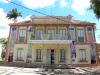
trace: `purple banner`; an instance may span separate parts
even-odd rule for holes
[[[72,53],[76,53],[76,45],[75,41],[72,41],[71,48]]]

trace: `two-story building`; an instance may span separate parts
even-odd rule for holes
[[[91,60],[95,60],[95,36],[94,27],[95,23],[92,23],[84,21],[74,20],[70,15],[68,16],[36,16],[31,18],[31,20],[15,23],[13,23],[9,24],[10,28],[8,46],[7,44],[6,55],[6,61],[9,62],[21,63],[25,63],[29,62],[33,64],[71,64],[91,64]]]

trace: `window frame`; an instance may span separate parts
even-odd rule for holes
[[[73,25],[72,28],[73,28],[72,30],[70,25],[68,29],[69,33],[69,39],[74,40],[75,40],[75,27]]]
[[[18,41],[21,42],[25,42],[26,36],[26,29],[19,29]],[[22,37],[25,39],[22,41],[20,41],[21,36]]]
[[[37,29],[36,32],[36,40],[41,40],[42,38],[41,39],[41,34],[43,34],[43,29]]]
[[[23,48],[18,48],[17,51],[17,60],[23,60],[23,54],[22,56],[23,50]],[[19,57],[19,53],[20,51],[20,55]]]
[[[42,59],[42,50],[41,49],[36,49],[36,61],[41,61]],[[38,51],[39,50],[40,50],[40,55],[37,54],[39,54]]]
[[[64,49],[60,49],[60,61],[66,61],[66,50]],[[63,55],[63,53],[64,53],[64,54]]]
[[[80,57],[80,61],[86,61],[86,50],[84,49],[79,49],[79,54],[81,50],[82,51],[81,54],[78,55],[82,55]],[[84,56],[83,54],[83,50],[84,52],[85,55]],[[84,57],[85,56],[85,59]],[[81,57],[82,57],[82,58],[81,59]]]
[[[67,39],[67,35],[66,37],[67,33],[66,29],[59,29],[60,39],[62,40],[66,40]]]
[[[81,29],[77,29],[77,38],[78,42],[85,42],[85,33],[83,28]],[[80,41],[79,38],[83,38],[83,41]],[[82,32],[83,32],[83,33],[82,34]]]

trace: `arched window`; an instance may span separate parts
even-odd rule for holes
[[[75,40],[75,27],[73,26],[69,26],[69,39],[71,40]]]

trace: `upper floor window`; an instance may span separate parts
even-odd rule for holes
[[[41,40],[41,34],[43,34],[43,30],[42,29],[38,29],[36,32],[36,38],[37,40]]]
[[[75,40],[75,27],[74,26],[70,26],[69,29],[69,39],[71,40]]]
[[[20,29],[19,32],[19,42],[25,42],[26,34],[26,30],[24,29]]]
[[[54,29],[50,29],[48,30],[49,40],[51,40],[56,39],[53,37],[55,37],[54,33],[55,35],[55,30]]]
[[[77,31],[78,41],[80,42],[84,42],[84,30],[82,29],[78,29]]]
[[[64,29],[60,29],[60,39],[62,40],[66,40],[66,30]]]

